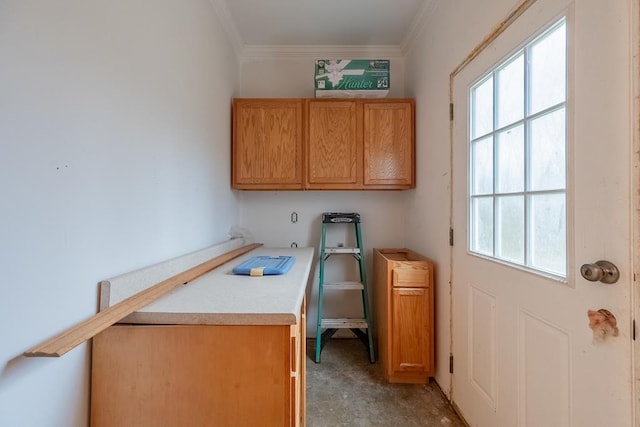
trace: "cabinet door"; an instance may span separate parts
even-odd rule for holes
[[[303,101],[299,99],[234,99],[233,118],[232,187],[238,189],[302,189],[303,112]]]
[[[414,169],[414,106],[412,101],[403,101],[399,102],[364,102],[364,185],[385,188],[415,188]]]
[[[362,188],[362,174],[361,116],[357,110],[362,107],[354,101],[333,101],[309,100],[308,105],[308,133],[307,156],[307,188],[312,189],[339,189]]]
[[[396,373],[422,373],[431,371],[430,360],[430,338],[431,330],[429,310],[429,288],[404,288],[394,287],[392,291],[392,327],[391,360],[391,370]]]
[[[280,426],[291,425],[290,412],[290,338],[289,327],[284,325],[114,325],[94,337],[92,360],[91,426]]]

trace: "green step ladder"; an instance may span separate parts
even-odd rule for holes
[[[365,263],[360,220],[360,214],[353,212],[349,213],[325,212],[322,216],[322,227],[320,259],[318,306],[315,356],[315,362],[320,363],[322,349],[326,344],[339,329],[349,329],[367,346],[370,362],[374,364],[375,358],[371,325],[371,314],[369,303],[365,270]],[[360,291],[361,295],[363,318],[323,318],[323,294],[325,290]],[[358,263],[360,281],[348,281],[325,283],[325,264],[331,255],[346,255],[351,255]],[[355,230],[356,247],[326,247],[326,240],[327,227],[334,224],[354,224]]]

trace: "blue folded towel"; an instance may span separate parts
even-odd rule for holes
[[[269,275],[278,275],[283,274],[290,270],[295,261],[295,257],[291,256],[279,256],[275,257],[269,256],[255,256],[233,268],[233,274],[242,275],[258,276]]]

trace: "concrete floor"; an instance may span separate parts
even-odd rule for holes
[[[462,427],[466,426],[456,414],[436,384],[432,382],[424,385],[408,384],[389,384],[384,381],[380,363],[370,364],[364,344],[356,339],[332,339],[324,348],[321,355],[321,363],[317,364],[313,361],[315,352],[315,339],[307,341],[307,426],[311,427],[364,426],[391,426],[395,427],[428,426]]]

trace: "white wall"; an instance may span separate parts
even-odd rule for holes
[[[471,2],[460,0],[438,2],[420,33],[413,42],[405,60],[406,95],[416,98],[417,170],[418,187],[415,192],[410,193],[406,204],[407,230],[405,244],[435,260],[439,268],[436,278],[436,379],[445,393],[450,394],[450,379],[448,366],[450,349],[450,314],[449,279],[450,251],[448,234],[450,209],[449,80],[449,76],[472,50],[511,9],[518,2],[514,0],[497,0],[489,2]]]
[[[404,247],[405,201],[411,191],[308,191],[274,192],[244,191],[238,192],[242,207],[241,224],[253,234],[256,241],[275,246],[288,246],[294,241],[300,246],[312,246],[319,250],[321,227],[321,213],[330,211],[359,212],[362,218],[363,245],[366,249],[365,260],[368,266],[368,276],[371,281],[372,249],[376,247]],[[314,52],[311,48],[307,56],[299,55],[295,57],[277,56],[257,58],[246,57],[241,60],[241,84],[240,93],[242,97],[291,97],[314,98],[314,66],[316,58],[345,58],[343,53]],[[352,292],[345,292],[341,295],[327,296],[324,307],[326,316],[357,316],[361,307],[359,297]],[[318,277],[320,271],[315,268],[312,272],[312,283],[307,291],[308,313],[308,335],[315,337],[316,333]],[[389,97],[404,97],[404,62],[402,58],[391,57],[391,85]],[[356,279],[355,264],[332,259],[326,268],[327,280],[345,278]],[[353,227],[332,228],[328,245],[340,242],[353,245]],[[373,51],[364,51],[357,55],[346,58],[387,58],[386,54]],[[291,224],[290,215],[294,211],[298,213],[299,223]]]
[[[406,242],[404,235],[406,191],[339,192],[333,191],[293,191],[291,192],[242,192],[240,196],[242,204],[241,222],[251,233],[255,241],[263,242],[267,245],[288,247],[294,242],[299,246],[312,246],[316,248],[316,257],[319,257],[319,250],[321,231],[321,213],[326,212],[359,212],[362,220],[361,229],[369,280],[371,284],[372,249],[384,247],[404,247]],[[326,317],[358,317],[361,308],[361,304],[358,293],[346,291],[338,295],[326,294],[324,312]],[[326,280],[358,280],[357,265],[350,257],[337,257],[330,258],[325,270]],[[310,285],[307,290],[308,335],[316,337],[317,301],[319,269],[315,264],[311,273]],[[347,246],[355,246],[354,226],[346,225],[331,225],[327,233],[327,246],[334,246],[342,242]],[[298,213],[298,223],[291,223],[291,212]]]
[[[21,353],[96,312],[97,281],[224,240],[239,214],[238,203],[229,186],[230,98],[236,93],[238,69],[236,58],[207,0],[176,1],[156,0],[86,2],[74,0],[6,0],[0,3],[0,219],[0,338],[0,424],[8,426],[86,426],[88,419],[89,373],[89,349],[86,344],[56,359],[25,359]]]

